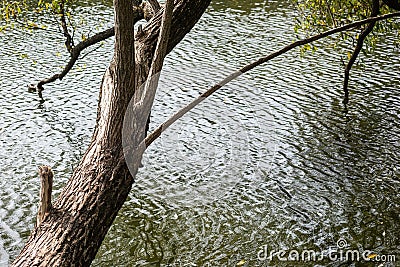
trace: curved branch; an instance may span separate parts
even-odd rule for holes
[[[287,52],[295,48],[324,38],[336,33],[342,32],[362,25],[387,19],[395,17],[400,17],[400,12],[396,12],[380,16],[366,19],[348,24],[322,33],[302,40],[297,41],[265,57],[263,57],[245,66],[239,70],[233,73],[223,80],[209,89],[200,96],[181,109],[159,126],[143,140],[139,147],[143,147],[147,148],[149,146],[171,125],[184,115],[190,111],[196,106],[225,85],[236,78],[258,66]]]
[[[56,81],[57,79],[62,80],[68,73],[72,68],[79,57],[81,52],[88,47],[115,35],[114,27],[106,30],[102,32],[98,33],[73,47],[70,53],[70,57],[69,61],[61,73],[55,74],[48,78],[42,80],[36,85],[32,84],[28,86],[32,90],[37,90],[40,98],[42,98],[42,91],[44,90],[43,85]]]
[[[58,79],[61,80],[67,75],[74,65],[78,59],[82,51],[87,48],[97,43],[105,40],[115,35],[114,27],[108,29],[98,33],[79,43],[75,46],[71,47],[70,54],[70,58],[68,62],[62,71],[62,72],[55,74],[48,78],[43,79],[36,84],[31,84],[27,87],[32,91],[37,91],[40,98],[43,99],[42,92],[44,89],[43,85],[54,82]],[[135,25],[140,20],[145,18],[145,13],[149,6],[143,4],[138,7],[134,7],[134,21]],[[68,36],[66,41],[68,41]],[[64,34],[65,36],[65,29]]]
[[[160,33],[158,39],[156,49],[152,61],[148,76],[144,86],[144,92],[142,93],[141,100],[139,103],[139,105],[143,104],[143,112],[147,114],[147,118],[145,130],[145,135],[147,135],[149,128],[150,121],[151,107],[153,104],[158,85],[160,74],[167,52],[170,31],[173,14],[174,4],[174,0],[166,0],[165,6],[162,20],[160,28]]]
[[[362,31],[357,39],[357,43],[352,55],[345,69],[345,75],[344,79],[343,90],[345,94],[344,98],[343,103],[346,104],[348,103],[349,93],[348,86],[350,74],[350,71],[358,56],[363,46],[365,38],[372,32],[374,27],[377,21],[373,21],[368,24],[366,28]],[[372,14],[370,14],[374,17],[378,15],[379,13],[379,0],[374,0],[373,3],[372,10]]]

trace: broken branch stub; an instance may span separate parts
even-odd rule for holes
[[[52,208],[51,197],[52,193],[53,177],[54,176],[52,171],[50,167],[48,166],[39,166],[39,174],[41,182],[40,195],[40,200],[39,207],[36,224],[37,228],[40,224],[50,212]]]

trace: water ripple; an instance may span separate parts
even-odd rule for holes
[[[242,258],[251,266],[258,266],[257,253],[262,245],[287,250],[298,248],[323,250],[335,244],[339,238],[345,238],[352,248],[362,247],[381,253],[399,253],[400,175],[398,164],[400,147],[399,76],[398,50],[388,51],[386,41],[378,45],[373,54],[352,70],[350,102],[346,110],[343,106],[341,54],[319,42],[317,51],[300,57],[298,51],[292,51],[235,80],[203,103],[170,130],[148,150],[129,199],[117,218],[99,252],[93,266],[205,266],[235,266]],[[36,171],[37,165],[48,164],[54,167],[56,194],[64,185],[88,144],[93,129],[100,81],[112,51],[112,41],[82,60],[63,81],[46,87],[44,105],[39,102],[36,95],[26,93],[26,85],[59,70],[67,55],[56,56],[56,52],[63,51],[62,41],[53,33],[23,33],[15,31],[0,37],[2,44],[0,67],[1,90],[0,123],[0,189],[0,265],[4,265],[17,254],[32,228],[37,208],[39,183]],[[285,1],[215,1],[196,27],[167,58],[149,127],[154,128],[176,110],[236,69],[295,40],[293,32],[295,13]],[[112,21],[112,9],[99,5],[88,8],[76,7],[77,12],[97,21],[105,17],[105,27]],[[236,178],[234,186],[227,186],[210,202],[188,207],[187,202],[200,201],[203,193],[214,192],[216,182]],[[324,262],[325,266],[339,266],[338,262]],[[287,266],[273,260],[273,266]],[[392,43],[394,36],[387,36],[387,42]],[[84,31],[95,25],[86,25]]]

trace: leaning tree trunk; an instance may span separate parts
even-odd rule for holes
[[[53,204],[50,211],[33,231],[28,241],[19,256],[15,260],[12,266],[89,266],[96,254],[108,230],[127,197],[133,183],[142,155],[138,154],[132,159],[134,168],[129,171],[125,162],[122,146],[122,129],[125,112],[132,97],[139,96],[142,92],[136,89],[147,79],[157,41],[162,15],[159,11],[144,28],[142,34],[136,38],[135,46],[137,51],[135,55],[133,31],[134,26],[130,0],[114,0],[115,14],[115,48],[114,57],[103,78],[101,87],[95,131],[90,145],[77,168],[58,198]],[[179,0],[175,3],[168,45],[168,52],[188,33],[198,20],[209,4],[210,0]],[[140,122],[131,125],[140,125],[133,129],[136,143],[137,145],[144,134],[144,128]],[[142,122],[148,118],[135,117],[131,119]]]

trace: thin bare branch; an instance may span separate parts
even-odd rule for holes
[[[67,16],[68,22],[70,26],[71,24],[72,32],[72,40],[74,40],[75,34],[76,24],[71,20],[71,16]]]
[[[44,79],[40,81],[36,84],[32,84],[28,85],[29,91],[37,91],[40,98],[43,99],[42,94],[43,89],[44,91],[44,85],[56,81],[57,79],[61,80],[67,75],[74,65],[79,58],[80,55],[83,50],[97,43],[105,40],[115,35],[114,27],[108,29],[98,33],[79,43],[75,46],[73,46],[70,52],[70,58],[68,62],[62,71],[62,72],[55,74],[48,78]],[[149,8],[143,4],[134,9],[134,17],[135,23],[144,18],[145,9]]]
[[[376,17],[374,17],[358,21],[339,27],[305,39],[294,42],[271,54],[265,57],[263,57],[245,66],[239,70],[233,73],[223,80],[209,89],[200,96],[181,109],[159,126],[149,135],[142,142],[141,146],[146,148],[150,145],[171,125],[212,94],[234,79],[260,65],[269,61],[297,47],[311,43],[329,36],[338,33],[366,24],[400,16],[400,12],[396,12]]]
[[[66,21],[65,8],[65,0],[62,0],[60,4],[60,13],[61,25],[63,30],[63,34],[66,38],[65,45],[68,51],[68,52],[72,53],[73,48],[74,46],[74,42],[72,37],[70,33],[69,32]]]
[[[83,59],[87,56],[95,51],[96,51],[102,47],[103,47],[103,44],[101,44],[96,47],[92,49],[82,56],[80,59]]]
[[[102,41],[114,36],[115,32],[114,33],[114,28],[110,28],[93,36],[81,42],[74,47],[70,53],[70,60],[64,68],[62,72],[54,75],[48,78],[42,80],[36,85],[33,84],[29,85],[29,89],[33,90],[37,90],[40,98],[42,98],[42,91],[44,90],[43,85],[56,81],[57,79],[62,80],[68,73],[72,68],[79,57],[81,52],[88,47]]]
[[[376,23],[376,21],[372,21],[374,22],[370,22],[357,38],[357,43],[352,55],[345,69],[345,74],[343,88],[345,95],[343,102],[344,104],[348,104],[349,92],[348,87],[350,75],[350,71],[358,56],[363,46],[365,38],[372,32],[374,27]],[[379,15],[379,8],[380,10],[379,0],[374,0],[373,3],[372,8],[372,12],[371,16],[374,17],[378,15]]]

